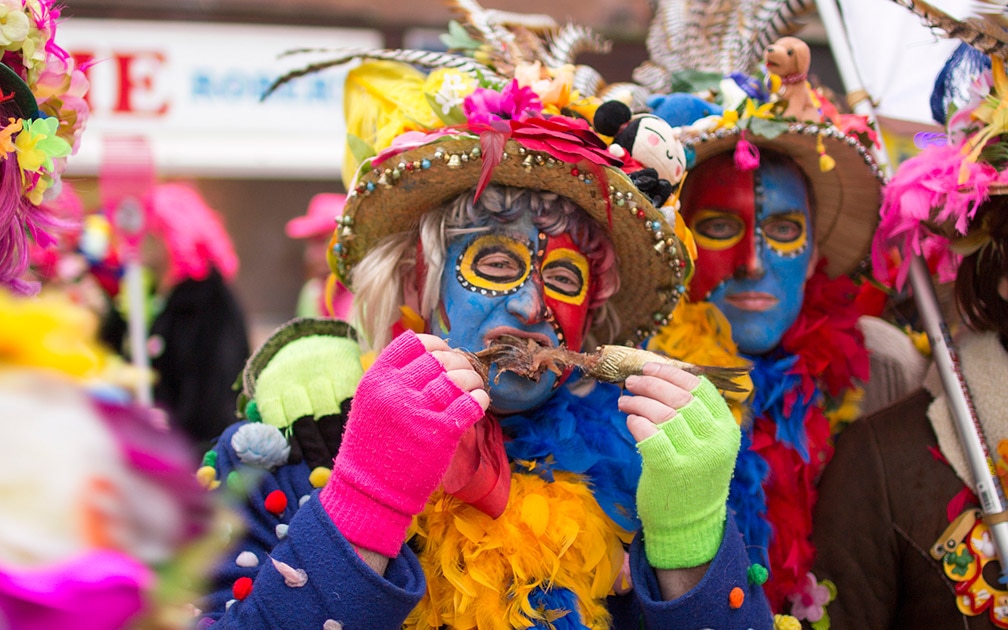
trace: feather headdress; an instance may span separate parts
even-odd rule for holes
[[[1008,118],[1005,113],[1008,103],[1008,73],[1005,68],[1008,55],[1008,29],[1004,14],[1005,2],[989,0],[976,3],[977,13],[960,21],[926,3],[915,0],[894,0],[923,18],[927,24],[951,37],[955,37],[990,57],[990,64],[974,64],[974,74],[969,77],[969,102],[949,114],[946,121],[947,135],[944,142],[932,143],[915,156],[903,162],[886,187],[879,228],[873,242],[872,255],[876,269],[883,269],[892,248],[897,247],[904,256],[896,277],[896,285],[901,287],[907,278],[910,260],[916,255],[923,255],[934,264],[939,282],[954,279],[964,248],[975,250],[983,246],[982,231],[972,221],[981,205],[991,196],[1004,194],[1008,189]],[[939,83],[935,91],[962,87]],[[933,94],[932,102],[944,101]],[[952,59],[964,58],[957,52]]]

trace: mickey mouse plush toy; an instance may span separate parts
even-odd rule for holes
[[[634,116],[627,105],[619,101],[607,101],[598,108],[594,117],[594,127],[598,133],[615,138],[609,147],[609,151],[624,161],[623,170],[627,172],[636,186],[650,198],[655,207],[664,206],[676,186],[686,173],[686,155],[677,131],[663,119],[651,114],[641,114]]]

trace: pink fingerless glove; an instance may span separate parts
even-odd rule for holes
[[[419,513],[443,477],[462,434],[483,415],[483,410],[472,396],[458,387],[447,377],[441,364],[429,354],[414,333],[406,332],[393,341],[364,375],[353,399],[345,432],[330,479],[320,494],[321,503],[340,531],[353,544],[392,558],[398,554],[413,515]]]

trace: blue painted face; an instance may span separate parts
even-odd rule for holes
[[[458,237],[449,244],[446,255],[446,266],[441,281],[441,303],[430,319],[431,332],[446,340],[453,347],[476,351],[483,349],[494,338],[502,334],[533,338],[541,344],[552,346],[567,345],[579,349],[586,325],[590,282],[588,261],[567,236],[548,237],[537,229],[527,215],[512,223],[494,226],[491,231]],[[559,383],[559,377],[547,369],[537,382],[506,372],[499,375],[495,366],[490,373],[491,410],[503,414],[520,412],[535,408],[547,400]]]
[[[802,307],[806,277],[812,255],[811,220],[806,182],[800,170],[791,160],[765,154],[756,172],[745,173],[735,170],[730,153],[706,161],[691,173],[683,199],[683,215],[694,233],[698,249],[697,270],[689,290],[693,299],[706,299],[719,307],[730,321],[734,340],[742,352],[752,355],[764,354],[777,346],[783,335],[794,323]]]

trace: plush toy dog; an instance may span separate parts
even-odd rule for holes
[[[780,86],[776,93],[780,99],[786,100],[787,104],[783,114],[786,117],[793,117],[800,121],[811,121],[820,122],[824,119],[818,106],[818,102],[807,80],[810,63],[810,51],[806,42],[794,37],[782,37],[765,49],[764,60],[769,72],[779,78]]]

